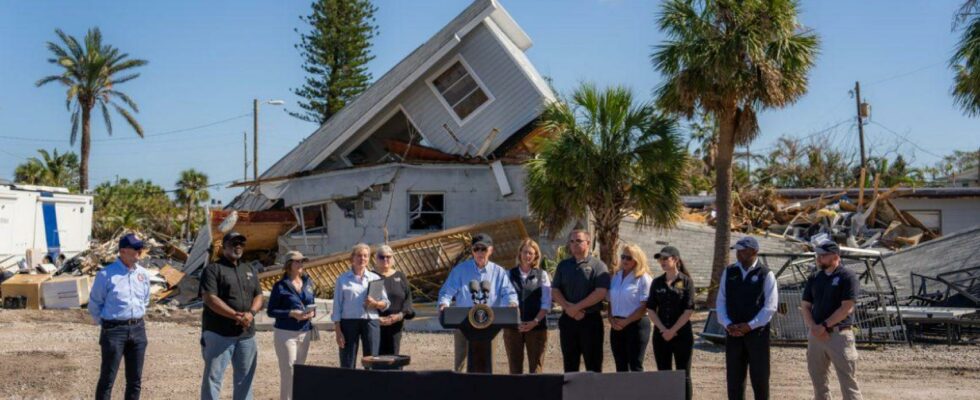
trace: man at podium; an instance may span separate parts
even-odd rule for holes
[[[502,267],[490,261],[493,250],[493,242],[489,235],[482,233],[473,236],[471,244],[472,258],[461,263],[453,268],[439,292],[439,309],[441,313],[455,299],[455,307],[472,307],[475,301],[493,307],[518,307],[518,296],[509,279],[507,271]],[[461,332],[457,330],[454,334],[454,368],[457,372],[461,371],[467,354],[468,342]]]

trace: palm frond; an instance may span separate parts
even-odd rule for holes
[[[127,122],[136,132],[139,137],[144,137],[144,133],[142,127],[132,114],[128,111],[113,102],[112,104],[116,111],[122,115]]]
[[[100,100],[98,102],[100,106],[104,120],[104,122],[108,135],[111,136],[112,134],[112,125],[109,111],[106,105],[106,101]]]

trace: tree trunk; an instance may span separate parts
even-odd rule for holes
[[[187,212],[185,222],[185,236],[189,242],[191,239],[191,220],[192,208],[192,204],[190,200],[188,200],[187,205]]]
[[[734,108],[722,111],[720,118],[719,134],[715,168],[716,172],[715,199],[716,220],[715,225],[715,240],[712,266],[711,283],[709,290],[708,299],[709,308],[714,305],[722,272],[730,261],[732,190],[732,166],[736,125],[736,114]]]
[[[91,140],[90,119],[92,106],[83,101],[81,104],[82,131],[81,144],[81,159],[79,169],[79,180],[80,192],[85,193],[88,189],[89,185],[89,171],[88,171]]]
[[[596,239],[599,243],[599,254],[600,258],[609,268],[611,272],[618,263],[616,256],[616,252],[618,244],[619,232],[619,227],[621,219],[609,216],[601,216],[597,212],[597,217],[595,221],[596,235]]]

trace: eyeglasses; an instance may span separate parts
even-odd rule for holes
[[[376,257],[380,260],[384,260],[393,259],[393,255],[382,255],[380,254]]]
[[[588,240],[584,239],[571,239],[570,238],[569,243],[578,244],[588,242]]]
[[[620,259],[624,261],[633,261],[634,259],[631,255],[623,254],[621,256],[620,254]]]
[[[475,253],[488,251],[488,247],[480,246],[476,246],[472,248],[472,251]]]

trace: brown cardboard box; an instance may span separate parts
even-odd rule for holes
[[[44,308],[51,309],[80,308],[83,305],[87,304],[93,279],[88,276],[58,276],[42,283],[42,295]]]
[[[0,294],[3,298],[23,296],[27,298],[27,308],[37,310],[41,309],[42,302],[41,287],[42,283],[51,279],[51,274],[18,274],[4,281],[0,286]]]

